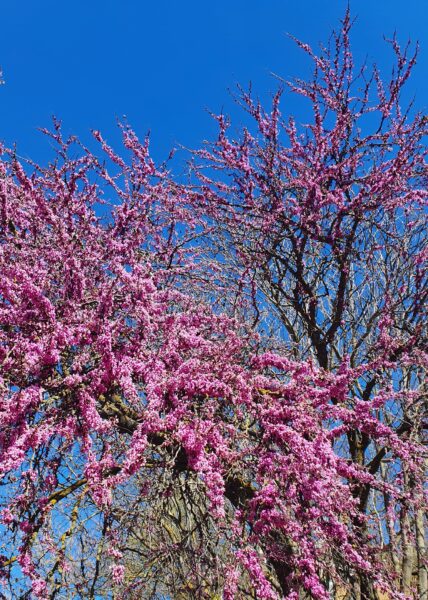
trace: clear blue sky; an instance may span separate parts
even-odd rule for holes
[[[37,127],[49,126],[52,114],[63,120],[65,130],[88,140],[90,128],[100,129],[110,140],[117,140],[116,117],[124,115],[141,136],[150,128],[152,135],[152,147],[156,160],[165,158],[171,146],[180,143],[188,147],[197,147],[204,138],[212,137],[214,127],[205,109],[232,114],[239,125],[239,114],[228,92],[239,82],[245,86],[251,79],[254,90],[265,100],[277,85],[269,73],[274,72],[286,78],[307,73],[308,62],[286,36],[288,32],[312,44],[325,39],[345,11],[346,2],[341,0],[219,0],[212,2],[201,0],[10,0],[1,4],[0,60],[6,84],[0,88],[0,138],[9,146],[16,141],[19,154],[45,160],[49,155],[49,146],[36,131]],[[400,40],[417,39],[421,42],[420,60],[409,86],[409,92],[416,94],[416,106],[426,110],[428,93],[428,0],[353,0],[351,7],[358,20],[353,35],[355,53],[361,58],[367,55],[369,62],[376,60],[384,67],[390,65],[391,53],[381,37],[397,31]]]

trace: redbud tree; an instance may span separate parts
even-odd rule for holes
[[[279,92],[269,113],[245,91],[240,99],[256,126],[232,139],[227,119],[219,115],[219,138],[193,155],[191,181],[185,185],[151,160],[147,140],[141,142],[128,126],[122,126],[124,152],[116,153],[97,131],[101,159],[71,138],[64,138],[58,122],[48,134],[58,148],[54,161],[46,166],[22,164],[14,153],[5,152],[0,164],[0,532],[0,585],[5,598],[192,598],[329,599],[336,593],[359,599],[426,597],[428,589],[425,538],[426,419],[423,372],[427,364],[424,306],[426,295],[426,117],[400,108],[400,94],[416,58],[392,39],[397,64],[389,82],[382,79],[377,69],[355,69],[349,42],[350,14],[319,55],[298,41],[315,65],[312,79],[287,85],[311,104],[312,120],[304,125],[281,116]]]

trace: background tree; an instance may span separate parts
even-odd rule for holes
[[[310,57],[314,66],[313,78],[308,81],[299,80],[286,84],[290,91],[308,100],[312,110],[312,121],[300,127],[292,117],[285,121],[280,114],[281,91],[275,96],[270,114],[248,93],[242,92],[241,102],[257,127],[255,134],[246,128],[239,139],[230,138],[228,120],[219,115],[219,140],[195,154],[200,185],[193,198],[201,214],[208,215],[209,233],[206,239],[208,253],[219,255],[228,275],[227,290],[234,289],[252,312],[255,327],[299,360],[312,357],[321,368],[335,373],[346,360],[352,368],[379,361],[374,369],[356,381],[355,397],[367,403],[387,381],[396,394],[377,416],[393,428],[401,439],[423,439],[426,389],[421,368],[406,358],[410,347],[422,357],[426,349],[426,150],[427,118],[409,106],[405,111],[400,106],[401,92],[417,59],[409,44],[402,50],[395,38],[389,42],[397,60],[390,81],[383,81],[377,67],[355,69],[350,44],[351,19],[348,11],[340,29],[318,56],[307,44],[296,42]],[[420,597],[428,596],[423,513],[411,514],[405,506],[397,508],[400,525],[392,524],[387,535],[384,527],[394,512],[387,496],[376,494],[368,483],[354,490],[362,511],[369,515],[374,527],[365,526],[391,554],[401,588],[408,593],[413,584],[412,572],[417,564]],[[389,460],[387,447],[374,443],[370,433],[357,428],[348,432],[341,450],[357,465],[366,466],[371,474],[387,479],[398,467]],[[363,597],[370,597],[369,589],[362,589]],[[410,404],[400,396],[412,395]]]

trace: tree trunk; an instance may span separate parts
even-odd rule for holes
[[[402,570],[401,591],[405,594],[411,595],[414,554],[414,549],[410,537],[411,525],[409,516],[407,510],[403,508],[401,518],[402,557]]]
[[[428,572],[426,562],[427,557],[425,535],[425,531],[424,514],[422,510],[418,510],[416,514],[416,535],[417,551],[418,573],[418,586],[419,600],[428,600]]]

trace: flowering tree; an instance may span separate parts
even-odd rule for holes
[[[173,181],[166,168],[157,168],[130,128],[122,128],[128,158],[122,158],[95,132],[106,158],[102,163],[83,147],[76,159],[75,139],[63,139],[58,123],[51,135],[58,148],[55,162],[27,173],[13,154],[0,163],[0,357],[1,585],[8,598],[296,598],[329,599],[336,586],[349,591],[350,597],[375,598],[378,591],[422,597],[426,592],[424,519],[423,368],[426,364],[422,325],[424,293],[423,206],[424,153],[421,146],[427,119],[400,114],[399,92],[413,64],[393,41],[399,68],[387,89],[374,71],[378,102],[370,102],[371,81],[355,95],[346,16],[341,34],[334,38],[333,54],[312,55],[316,66],[315,79],[292,88],[310,99],[316,119],[301,136],[294,122],[281,123],[278,94],[269,116],[246,94],[243,101],[259,127],[258,138],[246,131],[241,141],[228,140],[226,120],[220,118],[220,137],[212,147],[196,153],[210,168],[197,167],[201,185],[186,187]],[[365,115],[381,114],[372,134],[364,137],[357,125]],[[419,581],[412,580],[413,548],[417,549]],[[221,169],[221,182],[215,180],[212,169]]]
[[[196,172],[201,184],[194,196],[195,206],[210,218],[209,246],[227,266],[228,290],[232,289],[251,306],[255,325],[298,360],[312,358],[323,369],[336,374],[345,361],[352,370],[370,362],[374,368],[355,380],[355,395],[366,408],[387,382],[394,394],[376,415],[403,440],[422,440],[425,409],[421,398],[425,390],[421,365],[426,359],[425,310],[426,288],[426,152],[427,116],[400,109],[401,92],[417,59],[408,44],[402,51],[395,38],[390,42],[397,61],[390,80],[383,81],[377,68],[355,69],[349,41],[351,22],[348,11],[338,34],[333,34],[329,46],[318,55],[307,45],[297,42],[314,63],[314,77],[308,81],[297,80],[287,84],[291,92],[305,98],[311,110],[310,123],[299,126],[293,118],[283,119],[280,112],[280,92],[275,96],[270,114],[248,93],[242,93],[242,103],[255,124],[257,131],[245,130],[239,140],[230,137],[228,121],[220,115],[218,141],[196,153]],[[419,598],[428,595],[423,511],[413,513],[406,504],[394,508],[388,495],[375,493],[369,482],[353,490],[363,512],[376,522],[376,531],[366,525],[367,529],[390,554],[392,572],[396,572],[397,586],[409,592],[413,584],[412,573],[416,564],[419,575]],[[397,464],[387,458],[388,448],[373,440],[371,432],[359,428],[348,430],[342,450],[356,466],[365,466],[371,474],[385,480],[396,475]],[[410,495],[413,484],[405,469],[398,468]]]

